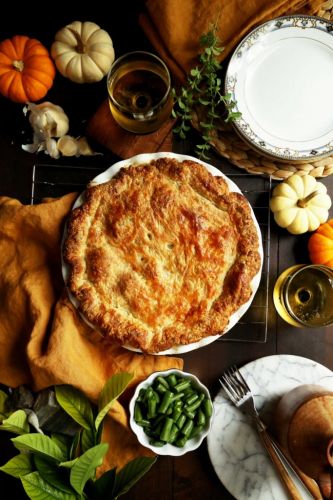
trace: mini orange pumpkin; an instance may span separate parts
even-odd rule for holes
[[[55,68],[47,50],[38,40],[29,38],[25,36],[17,35],[10,39],[6,39],[0,43],[0,93],[5,96],[16,102],[24,103],[28,101],[33,102],[43,98],[52,85],[55,75]]]
[[[310,237],[308,245],[309,253],[311,262],[315,264],[323,264],[333,268],[333,219],[331,219],[323,224],[319,226],[316,232]]]

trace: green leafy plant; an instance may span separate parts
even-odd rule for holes
[[[101,392],[97,408],[80,391],[69,385],[62,385],[54,387],[58,405],[78,424],[76,433],[71,436],[59,432],[48,435],[37,425],[39,432],[30,432],[30,422],[38,419],[33,411],[24,409],[14,411],[8,410],[8,396],[4,391],[0,391],[0,429],[18,435],[10,440],[20,452],[0,468],[3,472],[20,479],[26,493],[30,499],[47,500],[55,499],[66,500],[90,499],[95,500],[115,500],[130,489],[151,467],[156,459],[148,457],[140,457],[128,462],[119,472],[115,467],[96,479],[96,468],[101,465],[109,447],[108,443],[100,443],[105,417],[113,404],[126,388],[133,375],[126,373],[119,373],[109,379]]]
[[[236,104],[232,99],[231,94],[223,95],[222,84],[222,80],[220,76],[221,65],[216,58],[224,51],[216,34],[217,28],[215,24],[209,32],[201,36],[200,40],[200,44],[203,50],[199,56],[199,64],[191,70],[187,78],[186,85],[181,87],[178,92],[173,88],[174,105],[172,113],[173,117],[178,119],[174,129],[174,133],[178,134],[181,139],[185,139],[186,135],[189,130],[195,108],[199,105],[205,107],[205,119],[200,122],[200,126],[203,131],[202,137],[204,142],[196,146],[196,151],[199,157],[208,159],[207,153],[210,148],[210,143],[217,120],[224,114],[226,123],[240,117],[241,113],[233,111]]]

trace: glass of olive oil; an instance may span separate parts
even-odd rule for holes
[[[107,77],[107,86],[110,109],[115,120],[123,129],[139,134],[146,134],[157,130],[168,118],[171,114],[173,103],[171,92],[171,83],[170,74],[166,65],[160,58],[148,52],[136,51],[125,54],[114,62]]]
[[[273,293],[273,298],[276,309],[280,316],[291,325],[298,327],[318,327],[327,326],[333,323],[333,269],[323,265],[297,265],[286,269],[279,277],[276,282]]]

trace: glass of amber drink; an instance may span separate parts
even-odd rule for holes
[[[170,74],[166,65],[159,57],[148,52],[136,51],[125,54],[114,62],[107,77],[108,98],[111,112],[116,122],[124,129],[139,134],[146,134],[157,130],[167,120],[171,113],[173,104],[171,93],[171,83]]]
[[[280,316],[291,325],[298,327],[318,327],[327,326],[333,323],[333,269],[323,265],[314,265],[299,265],[286,269],[279,277],[276,282],[273,293],[273,298],[276,309]]]

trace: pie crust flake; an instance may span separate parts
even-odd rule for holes
[[[252,294],[251,281],[260,269],[261,262],[258,235],[249,203],[242,194],[230,191],[224,178],[210,174],[204,166],[194,161],[180,161],[166,157],[148,163],[124,168],[107,183],[87,187],[83,204],[70,213],[64,245],[64,259],[69,267],[68,289],[78,302],[78,306],[84,317],[106,337],[123,345],[154,353],[165,350],[176,345],[193,343],[211,335],[222,334],[227,327],[230,316],[249,300]]]

